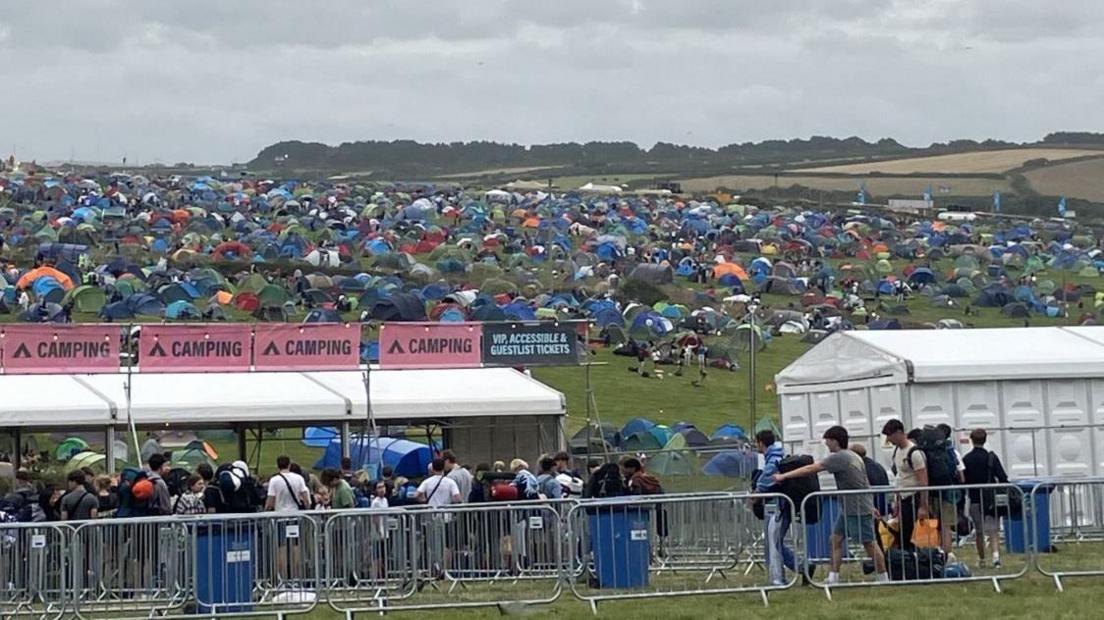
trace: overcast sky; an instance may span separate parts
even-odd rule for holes
[[[224,162],[249,160],[267,144],[286,139],[329,142],[403,138],[431,141],[487,139],[525,143],[627,139],[648,146],[658,140],[705,145],[815,135],[893,137],[913,146],[955,138],[1034,140],[1054,130],[1104,130],[1104,3],[1099,0],[705,0],[478,0],[439,2],[424,0],[238,0],[136,1],[114,0],[33,1],[0,5],[0,154],[15,148],[20,159],[101,161]]]

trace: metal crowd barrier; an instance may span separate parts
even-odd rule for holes
[[[0,617],[7,618],[33,617],[38,618],[61,618],[72,603],[73,592],[69,575],[70,544],[72,531],[66,524],[22,523],[18,524],[4,524],[0,529]]]
[[[566,577],[575,596],[596,610],[598,603],[604,601],[687,595],[758,592],[766,604],[768,592],[788,588],[796,582],[797,574],[779,575],[772,582],[764,565],[751,566],[760,570],[739,572],[738,567],[748,558],[756,560],[750,549],[767,545],[765,523],[754,516],[753,499],[749,494],[719,493],[715,494],[616,498],[582,502],[567,513],[568,549],[578,555],[578,562],[572,564]],[[767,503],[767,515],[793,515],[793,504],[784,496],[771,494],[758,497]],[[777,520],[772,533],[780,547],[795,548],[796,528],[783,532]]]
[[[521,502],[454,506],[444,509],[425,508],[353,511],[332,516],[325,524],[326,597],[331,607],[345,613],[372,611],[497,606],[521,606],[553,602],[561,595],[564,558],[563,513],[573,504],[566,502]]]
[[[1104,576],[1104,479],[941,487],[912,490],[929,498],[930,516],[944,523],[930,525],[917,553],[906,541],[902,517],[918,504],[898,488],[814,492],[796,509],[785,496],[725,492],[549,502],[490,503],[435,509],[424,507],[376,510],[100,520],[66,524],[0,524],[0,618],[197,617],[304,614],[323,604],[350,617],[354,613],[497,606],[506,613],[557,600],[566,590],[595,609],[602,601],[733,593],[758,593],[767,605],[768,593],[792,587],[800,575],[830,596],[833,588],[988,581],[999,591],[1001,582],[1021,577],[1033,566],[1061,589],[1064,577]],[[993,549],[1000,549],[1002,566],[989,564]],[[877,522],[892,515],[898,520],[882,527]],[[954,562],[935,548],[953,551]]]
[[[1062,578],[1098,576],[1104,575],[1104,478],[1090,478],[1078,480],[1048,480],[1037,483],[1030,491],[1030,501],[1035,516],[1032,520],[1035,545],[1034,559],[1037,570],[1042,574],[1053,579],[1058,590],[1064,591]]]
[[[928,487],[909,489],[878,487],[864,490],[822,491],[808,495],[800,507],[806,529],[806,577],[813,586],[822,588],[829,599],[833,588],[989,581],[999,593],[1000,581],[1021,578],[1031,566],[1030,513],[1023,489],[1014,483]],[[999,566],[993,566],[988,544],[978,558],[977,543],[993,536],[1004,543]]]

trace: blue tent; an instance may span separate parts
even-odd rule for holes
[[[134,315],[160,316],[164,310],[164,306],[161,301],[153,296],[146,293],[137,293],[124,300],[128,307]]]
[[[135,318],[135,314],[125,301],[119,301],[104,306],[98,315],[108,321],[123,320],[127,320]]]
[[[305,446],[313,448],[327,448],[335,439],[339,442],[338,430],[333,427],[308,427],[304,429],[302,442]]]
[[[502,306],[502,310],[508,318],[519,320],[530,321],[537,319],[535,312],[529,305],[522,302],[515,302]]]
[[[748,438],[746,432],[741,426],[733,424],[726,424],[718,427],[713,433],[710,438],[713,439],[738,439],[747,440]]]
[[[317,309],[310,311],[303,321],[305,323],[339,323],[343,320],[337,312],[331,309]]]
[[[640,432],[648,432],[657,424],[647,419],[637,417],[639,418],[634,418],[627,422],[621,430],[621,437],[628,437]]]
[[[868,326],[869,330],[898,330],[902,329],[901,325],[898,319],[894,318],[888,319],[880,319],[870,322]]]
[[[929,269],[924,266],[913,271],[908,278],[908,283],[911,285],[924,284],[930,284],[934,283],[936,279],[934,273]]]
[[[164,312],[167,319],[199,319],[203,315],[195,305],[187,301],[175,301],[167,305]]]
[[[711,458],[701,469],[704,474],[710,476],[721,476],[741,478],[750,478],[758,466],[758,456],[755,452],[731,450],[718,453]]]
[[[388,466],[393,469],[395,475],[411,478],[424,476],[433,457],[433,453],[429,446],[407,440],[390,438],[374,439],[369,442],[359,436],[351,439],[349,449],[354,468],[360,469],[375,466],[378,470]],[[314,469],[333,468],[340,468],[341,460],[341,445],[340,438],[334,438],[327,446],[324,455],[314,465]]]

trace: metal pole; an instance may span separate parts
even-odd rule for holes
[[[592,456],[591,438],[592,426],[592,418],[591,395],[592,391],[590,365],[589,359],[584,366],[585,388],[586,410],[586,423],[587,427],[586,438],[586,455],[587,461],[584,469],[588,469]]]
[[[134,351],[132,351],[128,357],[128,361],[124,387],[126,404],[126,409],[128,426],[134,443],[136,463],[140,468],[142,464],[141,453],[141,449],[134,419],[132,413],[132,372],[134,364]],[[133,326],[129,326],[127,330],[126,335],[128,348],[130,344],[130,336]]]
[[[366,450],[366,460],[367,464],[371,464],[372,443],[377,433],[371,398],[370,361],[364,367],[363,378],[365,392],[367,433],[362,437],[362,441],[367,441],[366,446],[361,449]]]
[[[755,330],[756,326],[755,317],[755,312],[758,306],[754,304],[749,315],[750,320],[749,347],[750,351],[749,366],[749,393],[750,403],[749,424],[747,431],[749,437],[753,435],[756,422],[757,397],[756,384],[756,335]]]
[[[116,457],[115,450],[115,430],[113,426],[107,426],[105,433],[105,446],[106,468],[106,472],[109,476],[115,473],[115,461]]]

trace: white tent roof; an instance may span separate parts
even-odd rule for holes
[[[813,391],[846,382],[889,384],[911,381],[919,383],[931,382],[1039,378],[1104,377],[1104,327],[1003,328],[999,329],[846,331],[834,334],[782,370],[774,379],[780,393]]]
[[[363,375],[357,371],[296,373],[196,373],[134,374],[130,411],[136,424],[223,425],[235,422],[259,422],[294,425],[362,419],[367,415]],[[370,379],[374,413],[378,419],[413,419],[498,415],[562,415],[565,409],[562,394],[513,369],[456,369],[446,370],[371,371]],[[0,375],[0,392],[6,395],[0,407],[0,426],[45,427],[103,426],[126,423],[127,406],[124,374],[96,375]]]

